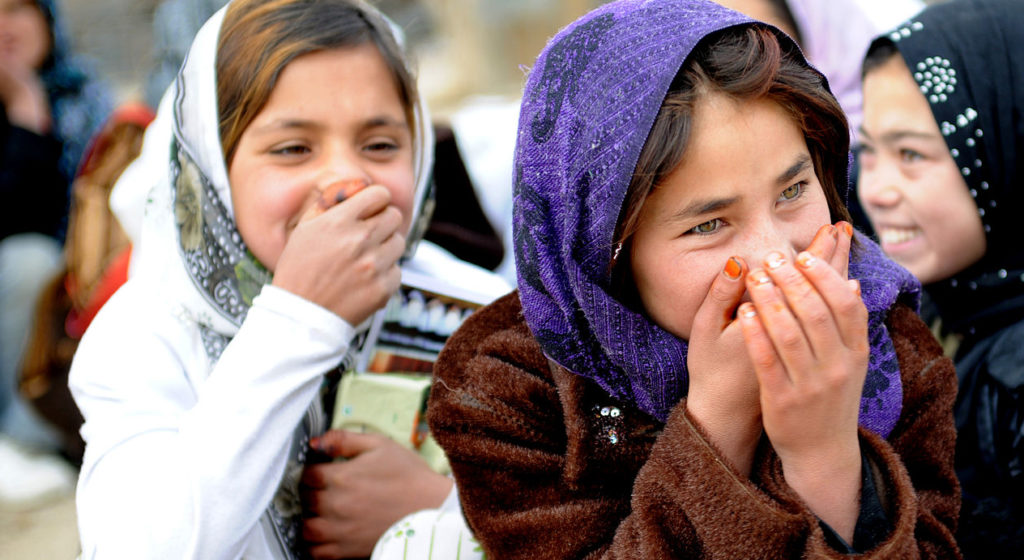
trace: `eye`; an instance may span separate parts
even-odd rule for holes
[[[299,144],[292,144],[279,147],[270,150],[270,154],[287,156],[292,155],[301,155],[309,152],[310,150],[307,146]]]
[[[918,152],[911,149],[904,148],[900,150],[900,155],[902,162],[907,163],[912,163],[920,161],[924,159],[924,156]]]
[[[805,184],[803,181],[790,186],[781,192],[777,201],[789,201],[797,199],[803,194]]]
[[[688,233],[692,233],[700,235],[706,235],[714,233],[719,230],[722,224],[722,220],[717,218],[700,224],[688,231]]]

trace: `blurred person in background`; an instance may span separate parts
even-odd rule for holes
[[[0,158],[0,325],[0,501],[28,504],[71,489],[74,472],[54,456],[38,452],[55,450],[60,438],[21,399],[16,388],[17,375],[39,291],[60,268],[62,245],[67,216],[70,185],[87,142],[109,113],[111,102],[106,86],[92,77],[84,64],[73,56],[53,0],[0,0],[0,137],[3,143]]]
[[[960,383],[955,412],[958,431],[956,464],[964,495],[958,538],[966,558],[1018,558],[1024,549],[1024,261],[1018,214],[1024,207],[1024,2],[1017,0],[956,0],[932,6],[874,42],[864,64],[864,120],[859,146],[859,197],[886,253],[920,279],[939,322],[939,330],[953,354]]]

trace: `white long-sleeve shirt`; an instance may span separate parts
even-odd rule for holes
[[[332,312],[270,285],[258,296],[240,330],[211,369],[199,332],[188,321],[174,315],[159,294],[149,293],[139,282],[129,282],[108,302],[85,335],[73,364],[70,379],[71,390],[86,420],[81,432],[87,444],[78,490],[78,516],[84,558],[253,559],[276,558],[274,539],[259,521],[278,488],[285,466],[293,432],[317,393],[322,375],[340,362],[353,336],[353,327]]]

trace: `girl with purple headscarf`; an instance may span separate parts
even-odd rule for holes
[[[854,234],[845,207],[849,128],[823,77],[806,63],[795,44],[780,31],[704,0],[620,0],[596,9],[556,35],[537,60],[525,88],[515,160],[515,235],[519,290],[474,315],[449,341],[437,364],[427,420],[451,461],[466,518],[488,555],[503,558],[636,557],[653,558],[753,558],[837,557],[854,552],[873,558],[958,556],[954,533],[960,496],[953,468],[955,373],[915,310],[920,287],[910,274],[887,259],[870,240]]]

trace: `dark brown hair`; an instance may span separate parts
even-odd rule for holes
[[[226,163],[230,164],[241,135],[267,102],[282,69],[298,56],[327,49],[354,47],[369,43],[377,47],[394,77],[410,128],[414,126],[412,110],[417,94],[415,82],[405,63],[401,49],[388,30],[388,23],[376,13],[365,9],[361,2],[346,0],[237,0],[229,6],[220,32],[216,62],[219,128],[222,148]]]
[[[694,111],[698,102],[712,93],[724,94],[738,100],[769,99],[783,108],[803,132],[816,173],[822,184],[833,222],[850,219],[840,188],[847,179],[849,140],[848,124],[840,106],[828,89],[824,77],[806,63],[795,44],[767,27],[755,25],[730,28],[707,37],[694,50],[671,85],[641,153],[627,192],[615,238],[622,245],[621,258],[613,264],[618,278],[619,271],[628,270],[629,241],[637,229],[642,207],[650,193],[680,164],[688,142]]]

